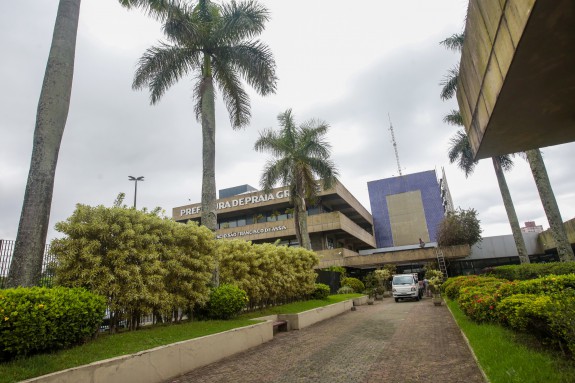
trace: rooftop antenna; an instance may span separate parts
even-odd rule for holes
[[[398,151],[397,146],[397,142],[396,142],[392,123],[390,117],[389,112],[388,115],[390,125],[389,129],[391,133],[392,143],[394,148],[395,156],[397,164],[399,175],[400,176],[402,176],[402,173],[400,164]]]

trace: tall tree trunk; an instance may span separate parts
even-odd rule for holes
[[[216,194],[215,169],[215,131],[216,127],[215,120],[215,97],[210,58],[206,55],[204,58],[204,74],[201,86],[201,99],[202,143],[203,164],[202,181],[201,210],[201,224],[209,229],[214,233],[217,229]],[[219,286],[219,262],[216,258],[212,278],[212,282],[215,287]]]
[[[562,261],[575,261],[574,253],[567,237],[560,212],[550,183],[544,162],[539,149],[533,149],[525,152],[532,171],[533,175],[550,227],[551,233],[556,245],[558,254]]]
[[[60,0],[55,23],[52,41],[38,105],[31,161],[12,262],[7,283],[7,287],[31,286],[37,283],[40,277],[49,221],[58,154],[68,114],[73,78],[75,50],[81,0]]]
[[[202,187],[201,206],[202,204],[201,220],[201,224],[214,232],[217,228],[216,195],[215,170],[215,106],[213,80],[210,76],[209,78],[203,78],[202,91],[202,98],[201,102],[202,116],[203,160]]]
[[[526,248],[516,213],[501,165],[499,157],[495,156],[492,160],[501,193],[508,218],[512,231],[513,236],[521,263],[530,263]]]
[[[294,217],[296,233],[296,236],[301,247],[311,251],[311,243],[307,227],[307,211],[303,188],[303,186],[300,182],[296,187],[296,191],[294,199]]]

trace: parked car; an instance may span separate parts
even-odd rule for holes
[[[395,300],[397,303],[401,299],[414,299],[418,302],[421,298],[421,293],[420,288],[417,277],[417,274],[398,274],[393,276],[392,283],[392,293]]]

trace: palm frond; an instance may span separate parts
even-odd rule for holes
[[[463,130],[459,130],[450,140],[450,144],[448,152],[448,157],[451,164],[457,162],[457,166],[462,170],[467,178],[474,170],[477,163],[474,158],[470,143],[468,137]]]
[[[201,52],[170,45],[161,42],[160,45],[149,48],[139,60],[137,68],[132,85],[133,89],[140,89],[146,87],[150,90],[150,98],[151,104],[156,104],[168,88],[189,72],[200,67],[201,64],[200,57]]]
[[[459,110],[451,110],[451,112],[445,116],[444,115],[443,121],[448,124],[458,126],[464,126],[463,122],[462,117]]]
[[[448,71],[447,75],[444,76],[444,78],[440,83],[442,89],[440,95],[441,99],[445,101],[446,100],[450,99],[454,96],[457,89],[457,84],[459,73],[459,67],[458,65]]]
[[[193,10],[188,5],[184,4],[179,7],[173,7],[168,13],[165,21],[162,27],[163,32],[170,41],[178,45],[192,47],[199,49],[203,48],[204,42],[200,23],[193,19]]]
[[[453,35],[440,42],[440,44],[451,50],[460,52],[462,50],[465,36],[463,32],[458,34],[453,34]]]
[[[241,81],[236,73],[227,61],[219,61],[216,57],[213,61],[213,70],[214,78],[223,96],[229,115],[230,121],[232,128],[237,129],[247,126],[249,124],[251,115],[250,110],[250,98],[243,88]]]
[[[253,41],[231,46],[217,47],[212,55],[222,61],[227,61],[236,69],[240,72],[242,77],[261,95],[266,95],[271,93],[275,93],[277,84],[276,67],[272,52],[266,44],[258,41]]]
[[[513,169],[514,163],[512,159],[514,155],[512,154],[510,155],[506,155],[498,156],[501,167],[504,171],[509,171]]]
[[[182,6],[182,0],[118,0],[121,5],[129,9],[134,8],[138,8],[142,9],[145,13],[151,16],[160,21],[165,20],[168,16],[170,12],[177,8]]]
[[[264,192],[269,192],[272,188],[279,183],[283,185],[289,185],[291,177],[290,172],[291,168],[289,158],[281,158],[274,160],[268,160],[265,165],[264,170],[260,179],[260,186]]]
[[[270,14],[266,7],[255,1],[247,1],[239,3],[233,0],[222,5],[221,13],[223,21],[221,31],[221,36],[225,37],[226,41],[230,43],[238,42],[244,39],[248,39],[260,35],[263,31],[265,27],[265,23],[270,20]]]

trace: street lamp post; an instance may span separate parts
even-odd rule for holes
[[[129,176],[129,180],[131,181],[135,181],[135,185],[134,200],[134,208],[136,208],[137,189],[137,185],[138,181],[144,181],[144,176],[135,177],[131,176]]]

